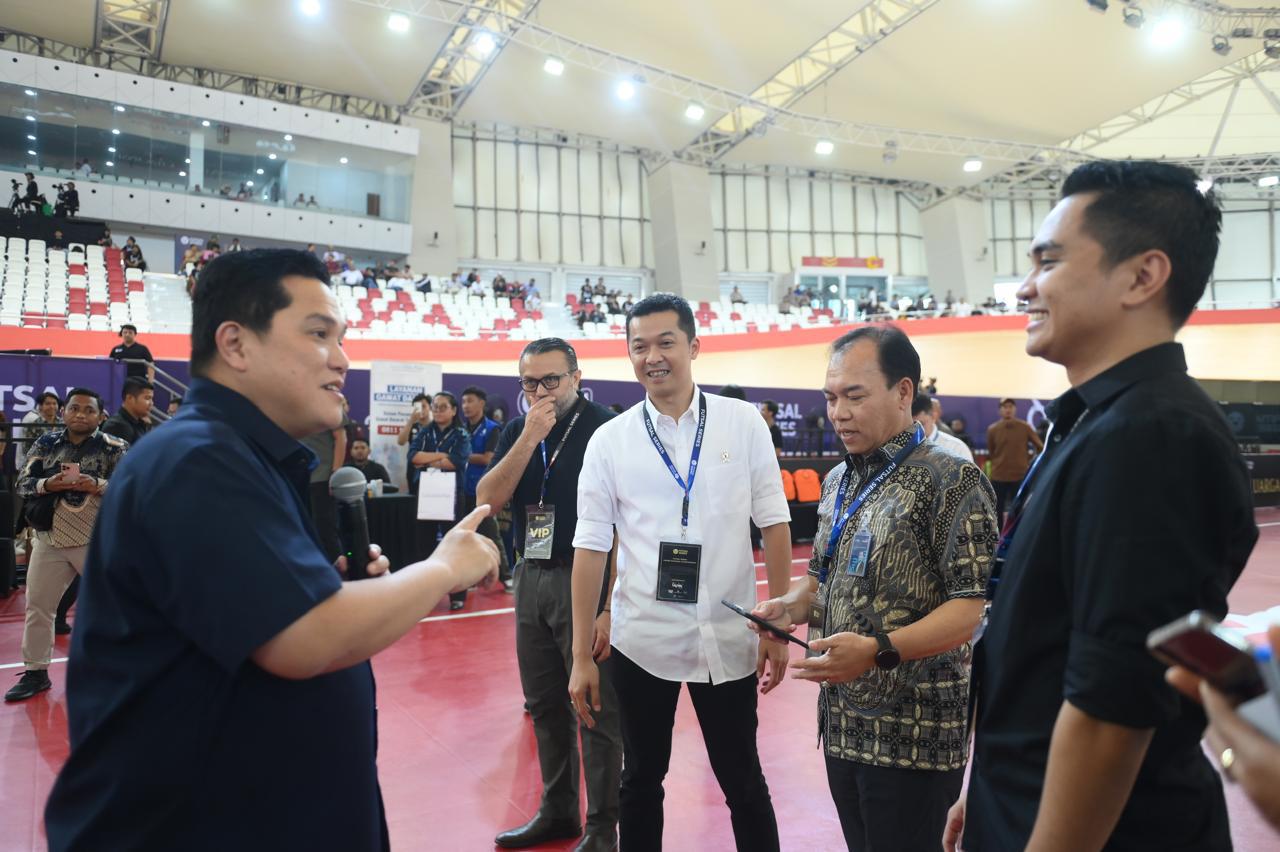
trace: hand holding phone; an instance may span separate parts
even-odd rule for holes
[[[796,644],[808,650],[808,644],[787,631],[772,624],[766,620],[748,611],[739,605],[723,598],[721,603],[736,613],[761,627],[779,638]]]
[[[1148,650],[1158,659],[1170,665],[1180,666],[1196,674],[1237,703],[1247,701],[1265,693],[1267,689],[1250,644],[1240,636],[1224,627],[1207,613],[1197,610],[1170,624],[1151,632],[1147,640]]]

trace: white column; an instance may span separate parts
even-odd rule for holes
[[[921,219],[930,291],[941,302],[949,291],[955,299],[979,305],[994,293],[994,265],[990,250],[989,233],[986,211],[982,202],[964,198],[953,198],[940,203],[922,212]]]
[[[204,162],[205,142],[204,133],[193,131],[190,135],[190,139],[188,156],[191,162],[186,166],[188,191],[199,185],[204,192],[210,189],[204,180]]]
[[[691,302],[712,301],[719,298],[711,209],[711,179],[706,169],[678,162],[667,162],[649,175],[647,180],[654,244],[655,290],[680,294]]]
[[[409,262],[416,273],[445,277],[457,269],[458,257],[453,193],[451,124],[441,122],[406,118],[406,123],[420,130],[420,145],[414,164],[410,210],[412,238]]]

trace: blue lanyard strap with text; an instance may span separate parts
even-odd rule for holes
[[[539,502],[539,509],[544,507],[547,485],[551,471],[572,430],[585,406],[580,400],[575,406],[574,413],[563,436],[548,461],[545,438],[540,444],[541,454],[544,467]]]
[[[680,474],[662,443],[650,416],[646,405],[642,409],[646,429],[651,440],[678,485],[684,492],[681,521],[682,527],[682,535],[687,535],[691,491],[693,487],[701,449],[707,416],[707,406],[705,394],[700,393],[699,418],[691,455],[687,483]]]
[[[924,440],[924,434],[921,426],[916,424],[912,437],[909,441],[895,456],[861,491],[833,523],[819,573],[819,583],[826,583],[829,570],[832,563],[835,550],[848,522],[867,500],[901,465],[906,459]],[[851,465],[843,476],[836,496],[833,517],[839,512],[854,470]]]

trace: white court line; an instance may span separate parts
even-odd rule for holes
[[[1265,523],[1256,524],[1259,528],[1265,527],[1280,526],[1280,522],[1269,522]]]
[[[4,664],[0,664],[0,670],[7,669],[22,668],[26,665],[20,661],[16,663]],[[53,664],[67,662],[67,658],[54,658],[49,661]]]

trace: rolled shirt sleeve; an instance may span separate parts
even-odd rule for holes
[[[578,484],[578,514],[573,543],[573,547],[605,553],[612,549],[617,508],[616,482],[610,455],[610,435],[617,429],[618,420],[614,420],[598,429],[588,443]]]

